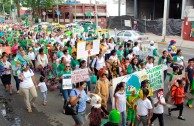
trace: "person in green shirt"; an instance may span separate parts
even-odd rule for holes
[[[62,55],[63,57],[63,47],[60,47],[58,53],[57,51],[57,56],[59,59]]]
[[[178,66],[174,66],[173,69],[173,73],[170,74],[169,79],[169,84],[172,80],[174,75],[178,75],[179,69],[179,67]],[[169,97],[171,93],[170,90],[169,90],[165,97],[165,101],[168,102]]]
[[[72,42],[68,41],[65,46],[66,46],[68,51],[71,56],[72,54],[72,48],[71,43]]]
[[[119,46],[119,49],[117,51],[117,55],[119,60],[120,60],[121,62],[124,57],[124,51],[122,50],[124,50],[123,46]]]
[[[133,58],[130,65],[128,65],[127,70],[127,74],[131,74],[137,71],[139,71],[138,58]]]
[[[65,67],[65,64],[66,62],[64,57],[61,58],[61,63],[59,64],[57,68],[57,72],[58,74],[64,71]]]
[[[25,49],[26,49],[27,43],[27,42],[24,38],[22,41],[21,39],[20,46]]]
[[[71,62],[71,66],[73,70],[78,69],[80,65],[80,63],[76,58],[76,53],[75,51],[72,55],[73,60],[72,58]]]
[[[54,76],[57,76],[57,66],[56,59],[53,59],[52,62],[52,72]]]
[[[70,89],[63,89],[63,81],[61,81],[65,78],[63,77],[69,77],[69,74],[70,76],[72,72],[71,69],[70,65],[71,64],[67,63],[66,62],[65,67],[58,75],[61,85],[62,89],[62,94],[64,99],[64,103],[63,108],[65,113],[65,107],[67,103],[67,102],[69,99],[69,95],[73,87],[73,83],[72,86]],[[63,76],[66,75],[68,76]]]

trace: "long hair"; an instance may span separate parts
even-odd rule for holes
[[[122,88],[125,83],[126,82],[122,82],[118,83],[115,89],[114,94],[114,98],[115,96],[115,94]]]
[[[139,60],[137,59],[139,58],[133,58],[131,62],[131,64],[133,71],[135,70],[135,66],[134,61],[135,59]],[[137,62],[136,66],[139,67],[138,63]]]

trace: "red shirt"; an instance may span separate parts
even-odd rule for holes
[[[13,45],[11,49],[12,53],[13,54],[17,54],[18,49],[18,45]]]
[[[177,97],[177,95],[182,96],[184,95],[184,87],[178,87],[175,94],[175,104],[180,104],[184,102],[184,98],[182,97]]]

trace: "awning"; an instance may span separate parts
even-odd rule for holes
[[[98,11],[97,15],[100,16],[107,16],[107,14],[105,13],[99,13]]]
[[[85,14],[87,18],[88,17],[92,16],[94,15],[90,12],[86,12]]]
[[[84,13],[75,13],[72,15],[77,16],[84,16]]]

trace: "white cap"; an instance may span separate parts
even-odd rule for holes
[[[154,44],[155,42],[154,41],[150,41],[150,44]]]
[[[101,106],[101,97],[95,94],[96,95],[92,96],[90,105],[96,108],[100,108]]]

